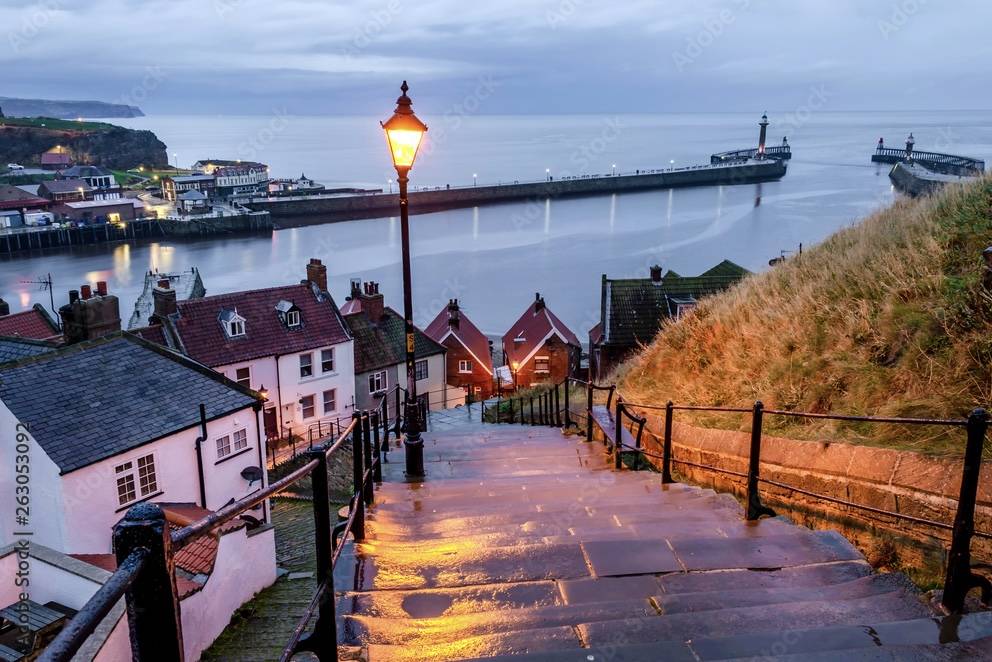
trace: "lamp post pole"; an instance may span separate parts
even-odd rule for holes
[[[400,204],[405,328],[406,352],[407,392],[405,407],[406,430],[404,443],[407,475],[417,477],[424,475],[423,442],[421,435],[420,407],[417,402],[417,392],[415,368],[415,329],[413,319],[412,285],[408,201],[408,168],[397,167]]]
[[[428,129],[413,113],[411,100],[406,94],[409,88],[404,80],[401,88],[402,94],[397,101],[397,106],[392,117],[382,124],[398,176],[397,181],[399,192],[401,228],[407,384],[405,407],[405,433],[404,442],[407,477],[418,478],[425,476],[424,468],[421,411],[417,400],[415,341],[415,329],[413,319],[413,311],[408,196],[408,176],[424,133]]]

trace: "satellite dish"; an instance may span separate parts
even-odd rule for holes
[[[251,466],[243,469],[240,474],[242,478],[249,481],[250,484],[256,481],[261,481],[263,473],[261,468],[256,466]]]

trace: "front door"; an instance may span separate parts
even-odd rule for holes
[[[274,439],[278,438],[278,424],[276,415],[276,411],[275,407],[265,408],[263,415],[264,426],[266,437],[269,439]]]

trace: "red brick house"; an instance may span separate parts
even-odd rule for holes
[[[425,329],[426,335],[447,348],[446,361],[446,376],[448,385],[464,388],[476,400],[489,398],[494,392],[494,372],[489,340],[460,309],[458,299],[451,299],[447,305]]]
[[[48,341],[61,340],[61,332],[55,320],[41,304],[35,304],[31,309],[21,312],[10,314],[9,305],[0,298],[0,337],[14,337]]]
[[[504,361],[516,387],[524,388],[547,382],[557,383],[569,376],[578,375],[581,358],[581,344],[577,337],[546,305],[539,292],[528,309],[502,338]]]

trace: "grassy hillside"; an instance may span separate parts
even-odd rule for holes
[[[966,186],[949,188],[934,198],[901,201],[836,234],[803,255],[746,280],[732,290],[703,302],[690,317],[666,325],[653,343],[621,369],[621,387],[628,399],[645,402],[735,405],[748,406],[759,398],[767,407],[805,411],[917,417],[961,417],[976,405],[987,406],[992,399],[992,294],[984,288],[982,250],[992,244],[992,177]],[[766,428],[792,437],[852,441],[944,454],[962,452],[964,434],[931,427],[923,428],[766,418]],[[703,414],[694,420],[710,427],[748,428],[747,417]]]

